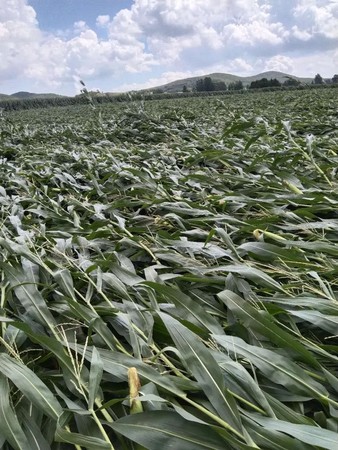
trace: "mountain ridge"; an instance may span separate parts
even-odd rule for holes
[[[66,97],[66,96],[58,94],[52,93],[33,93],[25,91],[19,91],[12,94],[4,94],[0,93],[0,100],[21,100],[25,99],[44,98],[53,98]]]
[[[249,86],[252,81],[260,80],[262,78],[272,79],[275,78],[282,83],[288,79],[292,78],[297,80],[304,84],[308,84],[312,82],[314,78],[306,77],[300,77],[282,72],[278,71],[265,71],[267,72],[262,72],[255,75],[245,77],[227,73],[214,73],[180,79],[161,85],[155,86],[145,89],[138,90],[137,92],[149,92],[157,90],[170,93],[182,92],[184,86],[191,91],[194,88],[197,80],[209,77],[214,81],[222,81],[228,84],[238,81],[242,81],[244,87]],[[33,93],[25,91],[20,91],[12,94],[0,94],[0,100],[17,100],[39,98],[46,98],[69,97],[69,96],[51,93]]]
[[[282,83],[288,79],[292,78],[297,80],[304,84],[308,84],[312,82],[314,78],[306,77],[300,77],[282,72],[278,71],[266,71],[255,75],[244,77],[227,73],[214,73],[198,76],[190,77],[173,81],[162,85],[141,90],[144,92],[161,89],[165,92],[178,92],[182,91],[184,86],[191,90],[194,87],[197,80],[209,77],[214,81],[222,81],[227,84],[238,81],[242,81],[244,87],[249,86],[251,82],[259,80],[263,78],[272,79],[276,78]]]

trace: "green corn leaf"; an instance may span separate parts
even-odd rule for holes
[[[234,315],[240,319],[244,326],[259,333],[270,340],[275,344],[283,348],[288,348],[298,354],[300,359],[310,364],[314,367],[318,368],[321,366],[316,359],[296,338],[276,324],[274,319],[268,312],[254,308],[249,302],[244,300],[239,296],[231,291],[225,290],[216,295],[227,305]]]
[[[22,421],[22,425],[26,435],[28,441],[29,447],[33,450],[51,450],[51,447],[41,432],[44,432],[29,414],[27,411],[21,411]],[[52,432],[54,433],[55,427],[53,426]]]
[[[103,364],[101,359],[99,353],[95,347],[93,347],[89,377],[89,387],[88,385],[89,395],[88,406],[89,410],[93,410],[95,400],[97,396],[101,381],[103,372]]]
[[[56,325],[55,319],[48,308],[45,300],[42,295],[38,290],[35,284],[31,282],[22,269],[18,267],[14,267],[7,264],[0,263],[0,267],[2,267],[6,275],[15,294],[25,310],[26,314],[44,326],[51,328]]]
[[[280,284],[271,277],[259,269],[253,267],[249,267],[243,264],[244,265],[235,265],[217,266],[213,268],[203,270],[203,273],[209,273],[221,271],[229,272],[238,274],[244,278],[254,282],[258,285],[282,292],[284,292],[284,290]]]
[[[62,428],[59,425],[56,430],[55,437],[55,442],[67,443],[79,446],[82,446],[88,449],[96,450],[112,450],[111,444],[99,438],[88,436],[78,433],[71,432]]]
[[[31,450],[27,444],[27,438],[10,403],[10,392],[9,388],[8,381],[1,373],[0,375],[0,440],[7,440],[15,450]]]
[[[248,254],[252,255],[256,258],[263,261],[287,260],[288,261],[302,261],[306,260],[304,253],[296,249],[287,249],[276,245],[263,242],[247,242],[237,247],[237,250],[241,256]]]
[[[86,306],[81,304],[76,301],[69,298],[67,299],[67,303],[69,306],[74,317],[83,320],[86,325],[94,330],[101,338],[106,344],[108,348],[116,349],[116,340],[113,334],[107,326],[104,320],[92,309]],[[113,313],[113,310],[110,312]]]
[[[327,331],[335,336],[338,332],[338,316],[323,314],[321,312],[314,310],[303,310],[297,311],[290,311],[291,315],[302,319],[307,322],[317,327]]]
[[[115,274],[111,273],[103,273],[101,274],[103,282],[110,287],[120,296],[128,300],[130,297],[126,288],[124,284]]]
[[[256,426],[249,424],[250,433],[259,447],[265,450],[309,450],[313,449],[313,445],[308,445],[300,441],[282,433],[274,430],[268,430],[262,427]]]
[[[261,417],[250,416],[264,428],[268,430],[281,432],[293,437],[311,446],[317,446],[324,449],[331,450],[337,450],[338,433],[322,428],[309,425],[295,424],[278,420],[273,420]]]
[[[328,393],[324,386],[312,378],[300,367],[293,362],[288,358],[270,350],[259,347],[246,344],[245,341],[239,338],[230,336],[214,336],[215,341],[222,346],[228,351],[235,354],[240,355],[247,359],[255,366],[264,373],[266,377],[276,383],[284,386],[292,392],[311,397],[313,396],[318,399],[324,401],[328,395]]]
[[[301,241],[284,240],[279,242],[282,245],[294,247],[309,251],[310,252],[315,252],[322,253],[334,256],[338,256],[338,250],[337,246],[331,243],[323,241],[315,241],[311,242]]]
[[[27,278],[27,282],[31,282],[31,283],[35,284],[39,283],[40,279],[39,273],[40,269],[39,265],[36,264],[24,257],[22,257],[21,260],[21,265],[24,272]]]
[[[274,417],[274,413],[266,398],[266,394],[262,391],[257,383],[248,372],[241,364],[231,360],[231,358],[224,354],[218,351],[214,351],[213,356],[223,371],[224,373],[226,385],[230,391],[241,397],[254,406],[259,405],[264,410],[267,415]]]
[[[39,378],[35,373],[22,363],[7,355],[8,354],[0,353],[0,372],[9,378],[31,402],[42,410],[46,415],[55,420],[57,420],[63,410],[61,406],[54,395],[44,383]]]
[[[132,415],[121,418],[109,426],[116,431],[143,446],[149,450],[168,449],[170,448],[182,450],[226,450],[231,448],[221,437],[208,426],[198,423],[185,420],[178,414],[174,412],[164,411],[155,411]]]
[[[191,321],[202,328],[207,330],[212,333],[217,334],[222,332],[222,328],[214,317],[205,310],[198,302],[182,292],[178,289],[168,286],[164,286],[160,284],[151,282],[145,283],[156,291],[154,292],[161,294],[165,300],[174,304],[179,312],[182,319]]]
[[[60,342],[53,338],[33,332],[30,327],[26,324],[18,322],[13,322],[12,326],[17,328],[21,330],[34,342],[38,343],[41,347],[50,351],[56,358],[59,364],[64,368],[70,373],[72,373],[74,369],[73,368],[72,362],[69,356]]]
[[[186,393],[181,389],[178,382],[181,380],[175,381],[166,375],[162,375],[152,367],[133,357],[125,355],[120,352],[114,352],[103,349],[97,348],[99,354],[102,362],[104,371],[108,372],[116,377],[121,381],[128,381],[128,369],[131,367],[135,367],[141,379],[143,385],[142,379],[149,382],[152,382],[159,387],[176,395],[179,397],[184,398]],[[75,349],[81,354],[83,354],[84,348],[81,344],[76,346],[72,343],[69,343],[70,348]],[[86,347],[85,359],[91,361],[92,349],[91,347]],[[189,383],[184,382],[185,387],[190,389],[194,387]]]
[[[23,244],[19,244],[9,239],[0,238],[0,246],[1,246],[10,252],[11,254],[18,255],[25,257],[33,263],[39,265],[41,264],[41,260],[31,251],[30,250],[27,245]]]
[[[240,433],[242,432],[242,427],[236,403],[230,394],[227,393],[222,372],[216,361],[210,352],[194,333],[182,325],[175,319],[164,313],[158,313],[167,328],[181,355],[182,360],[188,371],[190,371],[196,379],[205,393],[214,408],[223,420]]]
[[[54,278],[56,282],[57,282],[63,293],[72,299],[74,299],[75,298],[74,285],[72,277],[70,271],[67,269],[63,269],[54,273]]]
[[[275,414],[278,419],[294,423],[310,425],[314,424],[313,420],[295,411],[286,404],[283,403],[273,396],[266,392],[265,391],[265,396]]]

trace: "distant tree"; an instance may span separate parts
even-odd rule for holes
[[[215,81],[210,78],[212,77],[204,77],[206,78],[197,80],[195,87],[196,91],[200,92],[203,91],[222,91],[227,90],[227,87],[224,81]]]
[[[302,83],[300,81],[290,77],[288,77],[288,79],[282,84],[287,87],[292,86],[298,86]]]
[[[281,85],[281,84],[277,78],[268,80],[267,78],[262,78],[262,79],[251,82],[250,86],[248,87],[251,89],[263,88],[270,87],[280,87]]]
[[[318,73],[317,73],[314,79],[314,84],[319,85],[324,83],[323,80],[322,76]]]
[[[196,85],[196,91],[200,92],[207,91],[214,91],[215,89],[215,85],[211,77],[204,77],[206,78],[197,80]]]
[[[217,91],[223,91],[227,90],[227,87],[225,82],[223,81],[215,81],[213,82],[214,84],[214,90]]]
[[[212,81],[211,77],[205,77],[204,80],[204,90],[207,91],[213,91],[215,90],[215,86],[213,80]]]
[[[250,85],[250,89],[252,89],[266,87],[268,82],[267,78],[261,78],[263,79],[253,81]]]
[[[338,84],[338,74],[335,74],[332,78],[332,83],[334,84]]]
[[[252,81],[249,88],[251,89],[262,88],[267,87],[268,86],[268,82],[267,78],[263,78],[259,80]]]
[[[184,85],[183,88],[182,92],[183,90],[183,94],[184,93],[188,92],[188,89],[186,85]]]
[[[280,87],[281,85],[280,81],[278,79],[274,78],[275,79],[271,79],[270,82],[270,86],[275,87]]]
[[[195,87],[197,92],[201,92],[205,90],[204,87],[204,80],[202,79],[200,79],[196,81],[196,85]]]
[[[243,84],[241,80],[237,80],[239,81],[229,83],[228,89],[232,91],[237,90],[242,90],[244,88]]]

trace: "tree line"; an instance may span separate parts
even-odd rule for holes
[[[227,86],[224,81],[214,80],[210,77],[204,77],[204,78],[197,80],[194,87],[193,86],[193,91],[198,92],[202,92],[223,91],[227,90],[232,91],[245,89],[242,81],[230,82]],[[291,77],[287,77],[287,78],[282,84],[277,78],[271,79],[263,78],[258,80],[252,81],[248,87],[248,89],[255,89],[275,87],[283,87],[281,86],[290,87],[296,87],[302,84],[299,80]],[[338,74],[336,74],[330,79],[326,79],[324,80],[320,74],[316,74],[311,84],[319,85],[324,84],[338,84]],[[183,92],[188,92],[189,90],[185,84],[183,87]]]
[[[310,84],[302,84],[297,80],[290,77],[282,84],[278,81],[264,79],[258,80],[245,89],[241,81],[232,82],[227,85],[223,82],[215,82],[209,77],[205,77],[199,84],[201,91],[194,88],[192,92],[183,86],[183,94],[180,92],[167,93],[160,90],[152,92],[143,92],[123,93],[115,95],[110,95],[93,92],[89,92],[92,101],[88,101],[88,95],[81,94],[73,97],[38,98],[16,99],[0,100],[0,116],[2,111],[7,111],[40,108],[46,108],[60,106],[71,106],[92,103],[97,104],[121,102],[126,102],[138,100],[146,100],[169,99],[183,97],[214,95],[227,95],[235,92],[242,94],[249,92],[255,92],[255,89],[262,88],[265,90],[275,90],[292,88],[295,89],[304,89],[320,87],[338,87],[338,74],[336,74],[330,79],[323,79],[318,73]],[[210,78],[211,84],[209,80],[204,84],[205,78]]]
[[[229,90],[240,90],[244,88],[242,81],[238,81],[232,82],[227,85],[224,81],[214,80],[210,77],[205,77],[202,79],[197,80],[193,91],[200,92],[222,91]],[[183,92],[188,92],[187,86],[183,86]]]
[[[245,89],[243,83],[241,80],[230,82],[227,86],[225,82],[212,80],[212,77],[204,77],[206,78],[197,80],[194,89],[197,92],[205,92],[226,90],[233,91]],[[262,78],[262,79],[254,81],[248,86],[249,89],[253,89],[271,87],[279,87],[283,84],[276,78],[268,80],[267,78]],[[286,86],[296,86],[300,84],[298,80],[290,78],[283,83]],[[187,88],[183,86],[183,92],[187,92]]]

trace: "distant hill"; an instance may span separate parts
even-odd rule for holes
[[[140,92],[148,93],[152,91],[159,90],[169,93],[173,93],[182,92],[184,86],[186,86],[188,90],[192,90],[195,86],[197,80],[207,77],[210,77],[214,82],[223,81],[226,85],[238,81],[242,81],[244,88],[250,85],[252,81],[259,80],[263,78],[272,79],[276,79],[282,83],[290,78],[294,78],[304,84],[310,84],[313,80],[313,78],[309,78],[299,77],[281,72],[275,71],[268,71],[247,77],[243,77],[226,73],[214,73],[177,80],[160,86],[155,86],[151,88],[142,90]],[[67,96],[60,95],[52,93],[33,93],[24,91],[20,91],[9,95],[0,93],[0,101],[17,100],[32,99],[37,98],[42,99],[67,98]],[[122,95],[119,93],[105,93],[104,95]]]
[[[153,91],[159,89],[169,93],[182,92],[184,85],[190,90],[194,88],[197,80],[206,77],[210,77],[214,81],[222,81],[227,84],[238,81],[242,81],[244,87],[249,86],[253,80],[254,81],[259,80],[263,78],[271,79],[275,78],[282,83],[289,78],[293,78],[300,81],[301,83],[308,84],[312,82],[314,78],[309,78],[299,77],[281,72],[275,71],[267,71],[259,74],[248,77],[243,77],[235,75],[224,73],[215,73],[173,81],[164,85],[153,87],[143,91]]]
[[[60,95],[52,93],[32,93],[24,91],[20,91],[10,95],[11,98],[18,99],[38,98],[46,98],[65,97]]]
[[[3,100],[7,100],[11,98],[10,95],[2,94],[0,94],[0,101]]]
[[[10,95],[4,94],[0,94],[0,101],[3,100],[3,101],[10,100],[18,100],[29,99],[40,98],[38,99],[44,98],[48,99],[51,98],[55,98],[66,97],[64,96],[52,93],[33,93],[24,91],[20,91]]]

